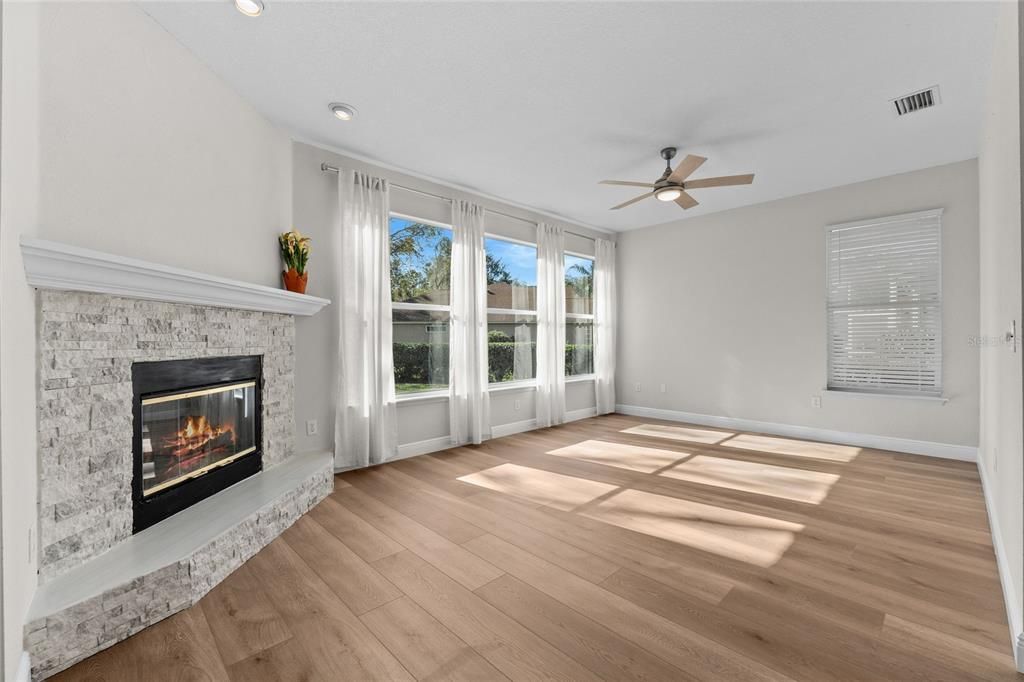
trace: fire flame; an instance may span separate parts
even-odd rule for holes
[[[173,445],[174,449],[174,454],[180,457],[200,449],[207,444],[225,435],[229,436],[233,444],[235,440],[234,426],[230,424],[216,425],[211,424],[205,415],[186,417],[184,427],[177,432]]]

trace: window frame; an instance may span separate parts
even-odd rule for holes
[[[562,324],[567,327],[569,320],[574,319],[580,319],[590,321],[592,328],[594,323],[594,313],[573,313],[565,312]],[[596,256],[567,250],[563,250],[563,286],[564,288],[565,266],[565,256],[570,256],[590,261],[596,265]],[[564,376],[566,383],[581,381],[596,380],[596,372],[592,371],[588,374],[571,374],[565,373]],[[593,349],[592,351],[592,364],[593,362]],[[593,311],[593,300],[591,306]],[[568,366],[565,367],[567,372]]]
[[[537,384],[536,375],[536,368],[534,368],[534,377],[530,379],[515,380],[504,382],[488,382],[488,392],[529,388],[536,388]],[[487,324],[489,328],[489,319],[492,314],[499,315],[528,316],[533,318],[535,325],[538,321],[538,313],[537,309],[531,310],[496,308],[487,307],[486,312],[488,319]],[[531,247],[538,253],[538,244],[520,239],[508,237],[485,231],[484,237],[486,254],[486,240],[491,239]],[[488,365],[488,374],[490,369]]]
[[[943,276],[943,207],[928,210],[882,216],[875,218],[828,225],[824,226],[825,276],[824,296],[825,300],[825,343],[826,359],[824,391],[834,395],[867,397],[872,398],[895,398],[946,402],[944,376],[945,355],[944,350],[944,320],[945,302],[942,284]],[[833,309],[843,306],[834,306],[829,299],[832,279],[832,263],[830,243],[831,234],[838,230],[872,226],[880,226],[933,217],[937,220],[937,265],[934,273],[936,278],[936,300],[932,302],[921,301],[890,304],[894,307],[922,309],[926,307],[938,307],[937,331],[935,348],[938,361],[935,373],[935,387],[925,390],[909,390],[871,386],[861,388],[835,385],[833,381],[832,327],[831,316]],[[880,302],[876,307],[885,307]]]
[[[451,378],[451,368],[449,367],[448,384],[442,388],[430,389],[416,391],[398,392],[396,383],[396,403],[415,401],[424,401],[437,400],[448,397]],[[394,325],[394,310],[400,310],[435,312],[444,312],[448,314],[449,334],[449,349],[450,345],[451,308],[449,291],[449,305],[418,303],[408,303],[391,301],[391,324]],[[389,225],[392,218],[420,223],[454,232],[452,225],[433,220],[425,219],[395,211],[389,211]],[[395,342],[392,338],[392,347]],[[394,374],[394,366],[391,374]]]
[[[446,401],[449,397],[449,388],[445,387],[436,389],[396,393],[396,403]],[[537,389],[536,377],[528,380],[519,380],[504,382],[488,382],[488,392],[498,392]],[[397,302],[391,301],[391,310],[409,310],[448,313],[450,326],[451,305]],[[453,232],[453,226],[440,221],[422,218],[398,211],[389,211],[389,219],[394,218],[430,225]],[[537,310],[494,308],[487,307],[487,314],[530,316],[536,319],[538,314]],[[494,239],[537,249],[537,244],[530,241],[485,231],[484,239]],[[594,371],[586,374],[564,375],[565,383],[571,383],[593,381],[597,378]],[[594,313],[565,313],[561,322],[565,327],[571,319],[580,319],[594,323]],[[595,262],[595,255],[569,250],[562,251],[564,281],[564,261],[566,255]],[[392,313],[392,325],[395,318]]]

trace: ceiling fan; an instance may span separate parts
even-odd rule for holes
[[[662,201],[673,201],[684,209],[689,209],[699,204],[686,190],[701,188],[752,184],[754,174],[715,177],[687,181],[686,179],[706,161],[705,157],[687,155],[673,171],[670,164],[677,151],[675,147],[667,147],[661,150],[660,155],[666,162],[666,167],[661,177],[654,183],[608,180],[603,180],[598,184],[633,186],[651,188],[649,192],[612,207],[610,211],[620,209],[652,196]]]

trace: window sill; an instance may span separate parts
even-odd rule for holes
[[[447,390],[428,391],[399,394],[396,398],[396,404],[433,402],[434,401],[445,401],[449,399],[449,394]],[[521,381],[489,384],[488,393],[498,393],[510,391],[522,391],[535,390],[537,385],[535,381]],[[572,383],[593,382],[597,377],[593,374],[579,375],[566,377],[565,381],[567,384]]]
[[[449,393],[447,389],[444,390],[414,392],[403,394],[396,396],[396,403],[400,405],[412,403],[423,403],[441,401],[447,401],[449,398]]]
[[[522,391],[536,389],[537,383],[532,380],[527,381],[515,381],[489,384],[488,390],[490,393],[521,390]]]
[[[918,395],[874,392],[842,390],[836,389],[824,389],[825,393],[831,396],[837,396],[859,398],[892,399],[931,402],[946,404],[949,400],[947,396]]]

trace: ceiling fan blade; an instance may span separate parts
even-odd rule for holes
[[[704,178],[685,182],[683,187],[687,189],[741,185],[747,185],[753,183],[754,174],[742,174],[744,175],[725,176],[709,178]]]
[[[684,209],[688,209],[697,206],[699,202],[686,192],[682,191],[680,196],[674,202]]]
[[[643,187],[654,187],[654,184],[641,182],[627,181],[606,180],[602,180],[597,184],[612,185],[630,186]]]
[[[687,155],[669,176],[668,180],[675,183],[680,183],[688,177],[708,159],[703,157],[692,155]]]
[[[621,204],[611,207],[610,211],[620,209],[640,201],[646,198],[653,196],[655,194],[652,192],[638,196]]]

